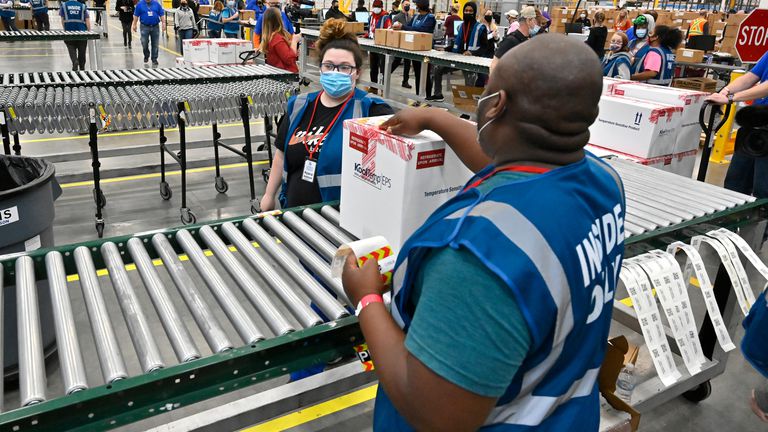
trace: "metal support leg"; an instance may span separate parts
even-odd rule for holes
[[[9,132],[5,113],[3,109],[0,109],[0,135],[2,135],[2,139],[4,152],[5,155],[11,155],[11,150]]]
[[[166,175],[165,166],[165,158],[167,137],[165,135],[164,123],[161,123],[159,130],[160,152],[160,172],[161,176],[160,189],[160,194],[163,200],[170,200],[172,196],[172,192],[169,185],[166,180],[165,175]]]
[[[221,175],[220,164],[219,148],[221,135],[218,131],[218,125],[216,121],[212,121],[212,127],[213,141],[215,161],[215,189],[220,193],[226,193],[228,189],[228,184]],[[213,113],[212,118],[215,118],[215,113]]]
[[[386,100],[390,98],[391,86],[392,65],[394,61],[394,55],[387,53],[389,54],[385,54],[385,62],[383,87],[383,96]]]
[[[265,146],[267,151],[269,163],[269,167],[262,169],[262,175],[265,183],[268,183],[270,171],[273,159],[273,155],[271,145],[271,135],[273,128],[271,119],[269,115],[264,115],[265,139]]]
[[[430,72],[430,65],[429,60],[425,58],[421,66],[421,70],[420,79],[418,84],[419,88],[419,95],[424,98],[428,97],[427,96],[427,86],[428,76]]]
[[[13,150],[14,154],[18,156],[21,155],[21,148],[20,143],[19,136],[17,132],[15,132],[11,135],[13,136],[13,141],[14,145],[13,146]]]
[[[187,207],[186,196],[186,180],[187,158],[185,128],[187,123],[186,116],[185,106],[184,102],[178,102],[178,127],[180,142],[180,149],[178,154],[181,172],[181,195],[182,193],[180,213],[181,215],[181,220],[183,224],[192,224],[196,222],[196,217],[192,211]]]
[[[241,95],[240,100],[240,110],[243,124],[245,139],[245,144],[243,151],[248,167],[248,175],[250,191],[250,210],[253,214],[258,213],[259,206],[255,196],[255,191],[253,169],[253,162],[252,147],[250,127],[250,115],[249,111],[248,100],[245,95]]]
[[[89,145],[91,153],[94,187],[93,191],[94,195],[94,200],[96,205],[95,224],[99,239],[103,236],[104,224],[102,209],[106,204],[106,200],[100,186],[100,164],[98,152],[96,111],[92,103],[89,112]]]
[[[299,68],[301,77],[305,77],[307,72],[308,45],[308,40],[304,37],[300,46],[299,61]]]

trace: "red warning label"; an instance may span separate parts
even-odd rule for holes
[[[441,149],[433,150],[429,151],[421,152],[417,154],[417,160],[416,169],[423,169],[433,167],[443,166],[445,161],[445,148]]]
[[[350,145],[349,143],[350,148],[357,150],[364,154],[368,154],[368,149],[369,139],[362,135],[357,134],[353,132],[350,132]]]

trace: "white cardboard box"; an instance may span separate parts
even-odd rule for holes
[[[226,39],[212,39],[210,44],[209,61],[218,64],[233,64],[238,62],[238,52],[240,44],[238,40]]]
[[[408,238],[438,207],[458,193],[473,175],[439,136],[428,130],[415,137],[405,137],[390,135],[377,128],[388,116],[377,117],[348,120],[344,122],[344,133],[342,159],[340,219],[341,227],[361,239],[378,235],[384,236],[397,253]]]
[[[602,95],[611,95],[616,85],[630,83],[633,81],[630,81],[619,79],[603,77],[603,88]]]
[[[672,154],[675,146],[682,116],[682,108],[674,106],[616,96],[603,95],[600,100],[598,117],[590,128],[590,144],[641,158],[650,158]]]
[[[693,175],[696,164],[698,149],[697,149],[675,154],[672,159],[671,167],[669,171],[687,178],[693,178]]]
[[[187,39],[183,41],[184,53],[184,61],[188,63],[199,62],[205,62],[209,61],[209,54],[210,40],[206,39]]]
[[[188,67],[184,59],[184,57],[176,57],[175,62],[175,67],[183,68]]]
[[[676,154],[698,149],[701,138],[702,129],[699,123],[699,114],[708,94],[703,92],[637,83],[621,83],[610,87],[613,95],[628,97],[682,107],[682,115],[681,124],[676,144],[671,153]]]
[[[584,149],[599,157],[604,157],[613,155],[621,159],[631,161],[643,165],[671,172],[673,163],[673,155],[667,155],[650,158],[643,158],[615,151],[592,145],[587,145]]]

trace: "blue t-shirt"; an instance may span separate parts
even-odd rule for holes
[[[135,7],[134,16],[139,17],[141,24],[151,26],[159,24],[163,15],[164,17],[164,9],[157,1],[153,0],[148,4],[143,0],[139,0]]]
[[[755,66],[750,72],[758,76],[759,78],[759,83],[763,83],[768,81],[768,52],[766,52],[761,58]],[[768,96],[763,98],[755,100],[753,104],[760,105],[768,105]]]
[[[283,19],[283,24],[286,31],[291,34],[295,34],[295,30],[291,21],[285,13],[286,12],[280,11]],[[262,32],[262,24],[264,13],[262,13],[258,18],[254,30],[256,35],[261,36]]]
[[[636,39],[634,25],[627,30],[626,34],[628,38],[629,42],[630,42]]]

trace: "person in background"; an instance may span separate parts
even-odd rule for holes
[[[679,29],[666,26],[656,26],[653,33],[649,38],[649,44],[643,55],[636,58],[633,67],[633,73],[631,79],[635,81],[639,81],[655,85],[666,86],[670,85],[674,76],[675,64],[675,50],[679,47],[683,40],[683,34]]]
[[[286,114],[280,124],[275,142],[276,148],[265,193],[260,202],[260,211],[268,211],[277,208],[276,197],[279,191],[279,202],[282,208],[313,204],[340,199],[340,188],[343,122],[356,116],[368,117],[392,114],[393,110],[384,101],[355,88],[355,84],[362,74],[363,54],[355,35],[344,31],[344,20],[329,20],[322,26],[316,46],[319,52],[322,91],[292,96],[287,105]]]
[[[510,50],[515,47],[528,40],[532,37],[539,33],[545,20],[540,12],[532,6],[525,6],[522,10],[518,19],[519,27],[515,32],[506,36],[499,45],[494,52],[490,69],[492,72],[500,58]]]
[[[735,150],[724,181],[724,187],[731,190],[752,195],[758,198],[768,198],[768,157],[755,157],[746,154],[737,146]],[[750,71],[725,86],[720,92],[711,95],[707,100],[719,104],[752,101],[754,106],[768,106],[768,53],[765,53]]]
[[[30,6],[33,18],[36,24],[36,29],[39,31],[50,31],[50,23],[47,4],[46,0],[30,0],[29,5]]]
[[[118,12],[118,16],[122,26],[124,46],[131,49],[132,38],[131,25],[133,20],[133,16],[135,8],[133,0],[117,0],[115,6],[116,11]]]
[[[144,57],[144,63],[149,62],[150,57],[154,66],[158,66],[158,60],[159,40],[161,31],[165,31],[166,19],[164,9],[160,3],[156,0],[139,0],[135,7],[133,23],[132,24],[132,32],[136,32],[138,23],[141,24],[140,34]]]
[[[258,19],[255,26],[253,30],[254,34],[254,42],[255,46],[260,45],[260,39],[262,32],[262,27],[263,13]],[[293,24],[290,19],[285,12],[285,11],[281,9],[281,13],[283,21],[283,25],[285,30],[292,35],[296,33]],[[268,6],[280,9],[280,4],[279,0],[268,0]]]
[[[342,277],[343,287],[357,314],[379,381],[373,416],[373,431],[598,431],[601,415],[597,380],[611,325],[613,294],[619,283],[617,271],[590,274],[584,263],[583,244],[603,220],[617,226],[618,237],[599,236],[596,268],[609,269],[620,264],[624,253],[624,221],[626,207],[621,179],[609,165],[584,150],[589,138],[589,127],[597,116],[601,89],[600,64],[586,45],[563,35],[544,35],[516,48],[502,58],[478,104],[476,127],[442,110],[430,108],[405,109],[380,126],[389,132],[408,136],[431,129],[449,145],[466,166],[477,173],[459,193],[434,212],[400,249],[393,277],[391,307],[385,306],[379,265],[373,258],[359,268],[354,253],[347,258]]]
[[[632,27],[632,21],[628,17],[628,11],[625,9],[620,9],[618,16],[614,25],[614,31],[619,32],[619,31],[625,33]]]
[[[220,0],[216,0],[212,8],[209,13],[207,21],[207,30],[209,38],[220,38],[223,27],[222,18],[222,12],[224,8],[223,2]]]
[[[94,7],[103,8],[105,8],[106,4],[106,0],[93,0],[93,3]],[[102,25],[102,17],[101,15],[106,11],[94,11],[96,16],[96,25]]]
[[[223,24],[223,32],[225,38],[239,38],[240,29],[239,20],[239,12],[236,6],[236,0],[228,0],[224,9],[221,15],[221,20]]]
[[[324,19],[328,20],[329,19],[342,19],[346,21],[348,20],[348,17],[340,10],[339,5],[339,0],[333,0],[331,4],[331,8],[326,12]]]
[[[628,32],[630,54],[633,56],[633,62],[635,57],[642,56],[647,51],[648,39],[650,32],[650,20],[653,18],[648,15],[641,15],[634,20],[632,29],[630,29],[631,35]]]
[[[446,39],[446,51],[452,51],[454,43],[454,40],[456,36],[455,31],[455,22],[461,21],[461,17],[458,16],[458,9],[454,7],[451,7],[449,15],[446,18],[444,22],[445,35]]]
[[[365,36],[366,38],[373,39],[376,31],[382,29],[388,29],[392,28],[392,17],[384,10],[382,0],[374,0],[369,20],[369,29]],[[372,83],[379,84],[379,73],[381,73],[383,78],[385,65],[385,56],[371,51],[369,54],[370,78]],[[378,89],[374,87],[370,87],[369,92],[374,93],[378,93]]]
[[[254,11],[255,18],[261,16],[265,12],[267,8],[264,4],[263,0],[247,0],[246,4],[245,9]]]
[[[178,41],[179,51],[183,56],[183,41],[186,39],[192,39],[196,25],[193,13],[188,3],[189,0],[181,0],[180,5],[175,14],[174,19],[174,27]]]
[[[266,64],[295,73],[299,72],[297,64],[298,54],[298,44],[301,39],[301,35],[291,35],[284,29],[279,11],[275,8],[269,8],[265,13],[263,24],[263,35],[260,48],[261,52],[266,55]]]
[[[597,12],[594,17],[595,21],[593,26],[590,29],[589,35],[586,44],[592,48],[601,60],[603,59],[605,52],[605,44],[607,37],[607,29],[604,24],[605,18],[605,14],[602,12]]]
[[[357,7],[355,10],[355,12],[368,12],[368,10],[365,5],[365,0],[358,0]]]
[[[652,17],[654,23],[658,21],[658,12],[655,10],[648,10],[643,13],[649,15]],[[650,30],[653,31],[653,29]]]
[[[584,28],[585,27],[589,28],[592,24],[590,19],[588,18],[587,13],[585,10],[581,10],[579,16],[573,23],[582,24]]]
[[[410,23],[404,26],[399,23],[393,24],[393,29],[398,30],[421,32],[430,34],[434,34],[434,30],[436,26],[436,19],[434,15],[429,12],[429,0],[416,0],[417,14],[414,15]],[[416,94],[419,95],[420,91],[420,79],[422,71],[422,63],[414,61],[412,64],[414,70],[416,85]],[[426,97],[431,96],[432,78],[432,68],[430,64],[425,72],[427,75]]]
[[[506,15],[509,25],[507,31],[507,35],[511,34],[517,30],[518,30],[520,25],[518,21],[519,13],[517,10],[512,9],[507,12]]]
[[[707,19],[708,14],[706,10],[701,10],[699,13],[699,17],[692,21],[687,31],[686,40],[690,40],[691,36],[696,36],[709,35],[709,25]]]
[[[468,56],[489,57],[489,53],[493,53],[493,47],[488,37],[487,27],[476,20],[477,6],[476,2],[470,1],[464,4],[463,21],[455,38],[453,46],[453,52]],[[434,92],[432,96],[427,98],[428,101],[441,102],[445,100],[444,96],[442,93],[443,76],[452,70],[442,66],[434,67]],[[467,71],[463,71],[466,86],[475,86],[477,79],[476,74]]]
[[[16,13],[13,9],[13,0],[0,0],[0,18],[6,31],[19,31],[15,23]]]
[[[551,26],[552,21],[551,17],[548,12],[545,11],[540,13],[543,19],[541,26],[541,28],[538,34],[548,33]]]
[[[392,3],[391,12],[390,10],[390,15],[394,20],[394,18],[401,10],[400,6],[401,6],[400,0],[394,0]]]
[[[494,49],[495,51],[495,44],[499,42],[500,38],[498,32],[498,28],[493,18],[493,11],[489,9],[485,11],[482,24],[486,27],[487,37],[493,41]]]
[[[398,22],[400,26],[404,27],[410,24],[412,20],[412,16],[410,15],[411,7],[410,1],[406,0],[402,2],[402,9],[392,16],[392,25]],[[403,59],[400,57],[395,57],[391,69],[392,73],[403,63],[403,79],[401,85],[403,88],[410,89],[413,87],[409,84],[411,65],[411,59]],[[393,3],[393,9],[395,4]],[[448,31],[446,27],[446,32]]]
[[[632,65],[631,58],[628,47],[628,37],[622,32],[616,32],[610,41],[609,54],[605,56],[602,63],[603,69],[603,76],[610,78],[617,78],[627,80],[631,80],[631,69]]]
[[[65,31],[83,31],[90,30],[91,26],[87,8],[83,2],[75,0],[70,0],[63,3],[59,12],[62,20],[62,26]],[[72,64],[72,71],[85,70],[87,45],[87,41],[65,41]]]

